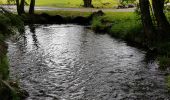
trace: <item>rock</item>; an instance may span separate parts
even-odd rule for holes
[[[95,16],[103,16],[104,14],[105,13],[101,10],[98,11],[93,13],[92,15]]]
[[[87,18],[80,16],[76,17],[72,20],[73,23],[84,24],[88,23],[88,22]]]
[[[120,9],[129,8],[124,5],[118,5],[117,9]]]
[[[14,81],[9,81],[9,85],[15,88],[19,88],[18,83]]]
[[[88,19],[89,21],[93,19],[93,17],[103,16],[104,14],[105,13],[101,10],[98,11],[93,13],[88,17]]]
[[[128,4],[128,8],[134,8],[136,6],[133,4]]]
[[[51,16],[50,19],[47,19],[52,23],[60,23],[58,24],[63,23],[65,22],[63,17],[59,15],[54,15],[56,16]]]
[[[50,18],[50,14],[49,16],[47,13],[43,13],[39,15],[48,19]]]
[[[23,99],[27,99],[25,98],[29,97],[29,93],[25,90],[20,89],[19,91],[18,89],[18,94],[21,99],[22,100]]]

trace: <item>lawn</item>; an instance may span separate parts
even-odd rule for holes
[[[83,0],[36,0],[36,5],[39,6],[48,6],[63,7],[82,7],[83,3]],[[118,4],[118,0],[93,0],[93,3],[94,7],[98,7],[111,8],[117,5]],[[6,4],[6,0],[0,0],[1,5],[2,4]],[[28,1],[30,0],[26,0]]]

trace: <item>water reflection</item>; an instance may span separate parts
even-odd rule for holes
[[[49,25],[45,26],[41,25],[32,26],[26,26],[26,31],[16,42],[12,41],[8,41],[9,47],[8,51],[9,51],[8,55],[10,59],[11,71],[11,78],[17,78],[24,89],[26,89],[30,94],[29,100],[51,100],[55,99],[68,100],[156,100],[169,99],[168,91],[166,89],[164,77],[163,73],[157,69],[158,65],[154,59],[152,62],[146,63],[147,58],[145,52],[135,48],[129,46],[124,42],[111,38],[105,34],[96,34],[90,30],[78,25]],[[18,46],[22,46],[22,49],[18,48]]]
[[[36,25],[29,25],[30,30],[30,34],[31,32],[32,34],[33,43],[37,50],[39,48],[38,44],[38,40],[36,34]]]

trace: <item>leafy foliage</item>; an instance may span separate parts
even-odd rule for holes
[[[125,4],[132,3],[136,2],[136,0],[119,0],[119,3],[123,5]]]
[[[0,33],[4,35],[11,34],[11,33],[15,33],[16,31],[21,32],[22,32],[24,28],[24,24],[19,16],[13,14],[7,13],[0,13]]]

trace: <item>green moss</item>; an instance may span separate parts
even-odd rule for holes
[[[6,55],[5,55],[1,57],[0,58],[0,79],[6,80],[7,78],[8,80],[9,74],[9,70],[8,59]]]
[[[170,90],[170,76],[169,74],[166,78],[166,84],[169,90]]]
[[[160,69],[166,70],[164,69],[167,69],[169,66],[170,68],[170,58],[169,58],[165,56],[162,56],[158,57],[158,58]]]

